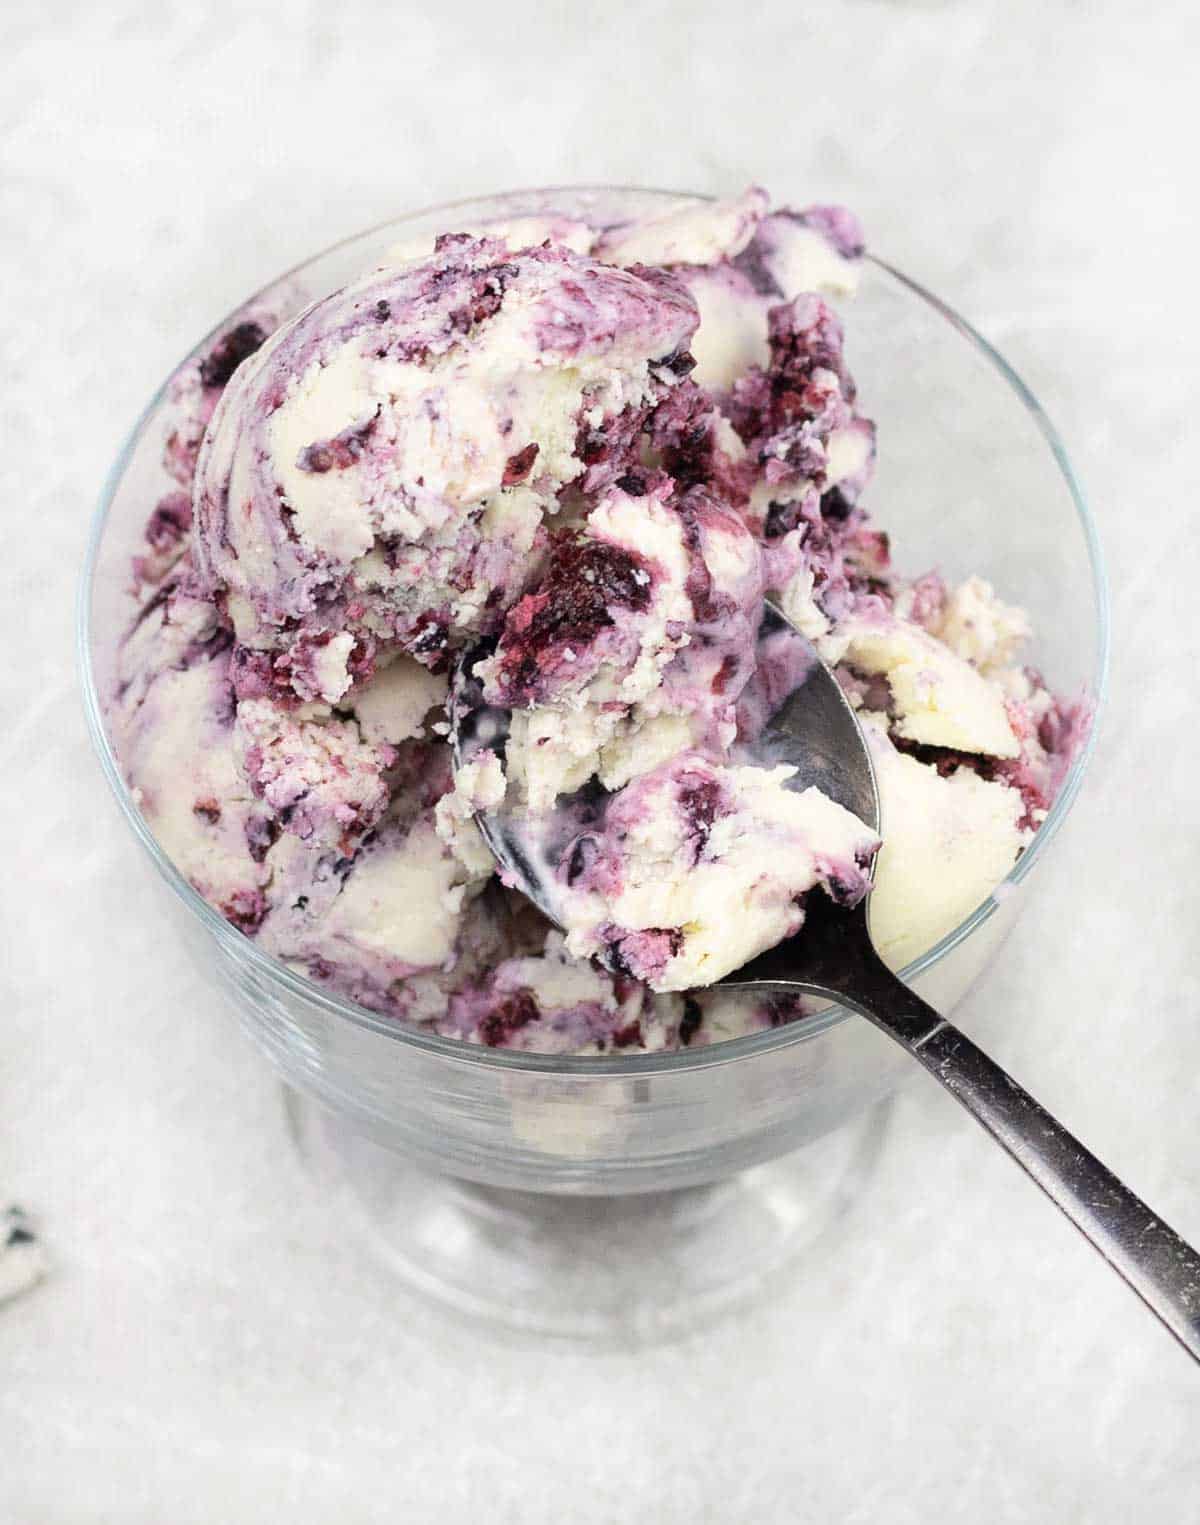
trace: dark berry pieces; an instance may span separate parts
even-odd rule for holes
[[[631,470],[637,469],[640,461],[640,449],[647,408],[631,405],[595,426],[586,421],[587,406],[582,410],[574,451],[587,469],[578,484],[586,493],[599,492]]]
[[[653,979],[682,948],[685,933],[678,927],[653,927],[633,931],[611,924],[605,924],[597,929],[597,934],[605,948],[605,960],[613,973],[640,979]]]
[[[245,934],[252,935],[258,930],[266,914],[267,906],[263,893],[259,890],[237,890],[221,907],[222,913],[229,922]]]
[[[506,1045],[515,1032],[537,1020],[539,1012],[535,998],[529,990],[522,989],[504,998],[479,1021],[478,1030],[481,1042],[487,1046],[496,1047]]]
[[[230,676],[237,701],[267,697],[282,705],[294,707],[299,700],[291,685],[288,671],[284,670],[284,664],[276,662],[269,651],[235,645],[230,658]]]
[[[575,884],[588,870],[596,860],[600,850],[596,836],[586,835],[578,838],[574,844],[567,859],[566,881],[569,886]]]
[[[762,242],[756,237],[730,263],[743,275],[757,295],[777,299],[784,294],[769,265]]]
[[[202,385],[207,388],[219,388],[226,385],[239,365],[262,346],[267,336],[266,332],[257,322],[247,321],[238,324],[226,334],[222,338],[200,365],[200,377]]]
[[[408,640],[407,648],[413,656],[432,671],[436,672],[446,665],[449,640],[449,619],[446,613],[427,614]]]
[[[702,773],[689,771],[682,776],[677,795],[678,807],[687,824],[689,841],[693,854],[693,863],[697,863],[702,855],[715,821],[722,813],[723,793],[719,781]]]
[[[778,540],[798,526],[802,506],[799,500],[789,501],[773,501],[769,504],[763,527],[763,537],[769,541]]]
[[[912,756],[924,764],[934,767],[940,777],[950,777],[962,767],[968,767],[986,781],[992,781],[997,775],[997,760],[986,756],[967,753],[942,746],[916,742],[899,735],[892,735],[891,739],[898,750]]]
[[[528,475],[539,452],[538,442],[531,442],[507,460],[502,477],[502,486],[511,486],[524,480]]]
[[[825,492],[820,499],[822,517],[834,522],[845,522],[853,511],[854,504],[840,486],[834,486]]]
[[[270,849],[279,838],[283,824],[281,820],[269,819],[258,815],[249,817],[244,828],[247,845],[252,860],[257,863],[263,863]]]
[[[652,576],[647,564],[634,553],[567,532],[554,541],[546,574],[537,592],[525,596],[510,611],[500,646],[497,680],[507,704],[535,703],[566,650],[588,644],[600,631],[613,625],[612,609],[623,608],[642,613],[649,607]]]
[[[651,444],[661,457],[663,467],[681,487],[710,481],[714,474],[715,437],[714,432],[715,413],[709,395],[689,379],[672,387],[650,417],[648,430]]]
[[[183,492],[173,492],[167,494],[161,499],[148,520],[145,532],[145,539],[154,551],[161,553],[173,550],[192,527],[192,507],[189,495]]]
[[[695,369],[697,361],[688,349],[682,347],[665,358],[654,363],[654,369],[665,371],[677,377],[682,378],[687,376]]]
[[[328,440],[315,442],[301,451],[297,464],[300,470],[311,473],[323,474],[333,470],[341,471],[353,466],[361,457],[376,426],[378,412],[363,424],[353,426]]]
[[[688,1046],[702,1024],[702,1010],[699,1004],[694,998],[689,996],[684,999],[684,1005],[683,1014],[680,1021],[678,1035],[681,1046]]]

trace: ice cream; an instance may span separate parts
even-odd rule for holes
[[[606,266],[552,244],[513,253],[502,242],[450,234],[425,261],[375,272],[285,324],[238,369],[215,411],[199,455],[195,488],[197,571],[211,594],[222,598],[236,637],[238,698],[251,695],[334,704],[373,673],[378,652],[403,649],[432,669],[518,596],[543,518],[559,513],[567,487],[596,488],[669,386],[698,320],[687,292],[655,270],[640,274]]]
[[[592,1053],[706,1044],[794,1017],[799,1007],[704,988],[802,926],[808,896],[863,897],[879,849],[870,920],[884,955],[898,967],[956,925],[1002,880],[1047,811],[1086,723],[1021,662],[1029,622],[980,579],[901,578],[863,505],[877,446],[847,365],[835,301],[853,294],[864,245],[856,220],[840,208],[775,209],[758,188],[725,202],[693,202],[613,228],[549,212],[393,250],[388,264],[296,313],[243,312],[176,378],[165,491],[149,517],[109,721],[134,798],[166,853],[212,906],[271,955],[372,1010],[470,1042],[552,1052]],[[748,766],[737,739],[764,721],[788,674],[756,638],[766,596],[814,641],[864,719],[880,783],[884,842],[823,795],[791,789],[788,769]],[[568,801],[604,800],[591,819],[569,816],[561,932],[498,878],[473,816],[506,798],[551,821]],[[506,749],[453,774],[447,740],[447,677],[459,654],[485,643],[476,671],[489,701],[513,711]]]
[[[606,964],[662,990],[683,991],[712,984],[802,928],[805,896],[818,886],[841,903],[856,904],[870,888],[866,869],[879,843],[872,829],[813,787],[795,793],[788,785],[795,768],[720,765],[698,752],[685,751],[641,775],[615,795],[599,829],[582,832],[566,847],[561,919],[569,931],[565,948],[579,957],[601,956]]]

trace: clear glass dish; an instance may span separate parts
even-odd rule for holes
[[[200,898],[159,849],[126,786],[103,716],[118,637],[128,616],[128,565],[150,509],[169,484],[160,462],[168,402],[165,382],[140,417],[106,481],[90,535],[78,612],[78,644],[87,717],[102,765],[125,818],[162,879],[185,945],[284,1078],[294,1130],[325,1188],[349,1202],[396,1267],[452,1306],[532,1328],[587,1335],[667,1332],[739,1297],[818,1232],[852,1195],[882,1138],[881,1108],[910,1063],[890,1041],[838,1006],[784,1027],[707,1048],[651,1056],[560,1058],[473,1047],[398,1024],[331,995],[263,953]],[[891,534],[901,570],[985,575],[1034,619],[1037,662],[1057,690],[1101,705],[1107,664],[1107,591],[1095,531],[1062,443],[1032,394],[1001,356],[947,306],[877,258],[868,260],[858,298],[844,305],[848,360],[880,439],[879,470],[866,502]],[[303,263],[256,299],[293,310],[375,264],[390,246],[425,234],[550,208],[606,222],[697,198],[667,192],[599,187],[523,192],[433,208],[370,229]],[[1027,898],[1026,885],[1062,825],[1087,768],[1090,744],[1076,760],[1047,819],[1004,883],[951,933],[901,973],[942,1010],[950,1011],[993,955]]]

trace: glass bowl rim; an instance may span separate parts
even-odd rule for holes
[[[645,186],[584,183],[519,189],[431,204],[383,221],[338,240],[289,268],[242,302],[193,345],[154,392],[130,430],[106,476],[89,529],[76,600],[76,653],[89,733],[109,785],[126,820],[163,879],[212,936],[274,984],[334,1017],[452,1063],[557,1076],[608,1078],[692,1071],[742,1061],[817,1038],[855,1014],[836,1004],[794,1022],[698,1048],[623,1055],[559,1055],[494,1048],[427,1032],[333,994],[266,952],[230,925],[191,885],[162,850],[134,802],[105,729],[90,642],[94,578],[111,506],[131,457],[180,368],[227,326],[233,316],[281,284],[344,246],[429,215],[494,201],[560,194],[635,194],[670,197],[680,202],[717,199],[706,193],[671,191]],[[1066,486],[1084,536],[1096,613],[1094,642],[1095,688],[1089,732],[1032,842],[998,886],[960,923],[899,973],[909,984],[935,965],[994,915],[1002,900],[1019,888],[1060,828],[1076,798],[1090,762],[1107,693],[1110,655],[1110,608],[1108,582],[1097,529],[1079,479],[1059,433],[1029,386],[999,351],[947,303],[882,258],[868,253],[865,260],[942,316],[996,370],[1028,412],[1047,445]]]

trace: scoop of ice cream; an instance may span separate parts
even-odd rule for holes
[[[659,271],[631,272],[596,263],[554,245],[514,253],[500,242],[455,236],[439,240],[436,254],[413,265],[386,268],[314,305],[281,329],[237,370],[213,416],[199,460],[195,494],[198,565],[213,593],[223,596],[245,657],[238,670],[239,693],[335,703],[368,675],[378,652],[402,647],[431,667],[444,662],[448,642],[485,627],[521,588],[543,515],[557,511],[560,492],[611,453],[610,433],[634,431],[665,387],[697,324],[694,304],[683,289]]]
[[[867,869],[879,840],[859,819],[812,787],[796,793],[788,785],[796,769],[725,766],[686,752],[628,785],[609,802],[601,825],[578,836],[562,856],[554,901],[568,932],[566,948],[579,956],[599,956],[658,990],[683,990],[711,984],[801,928],[804,918],[803,897],[818,885],[842,904],[854,904],[866,894],[870,881]]]

